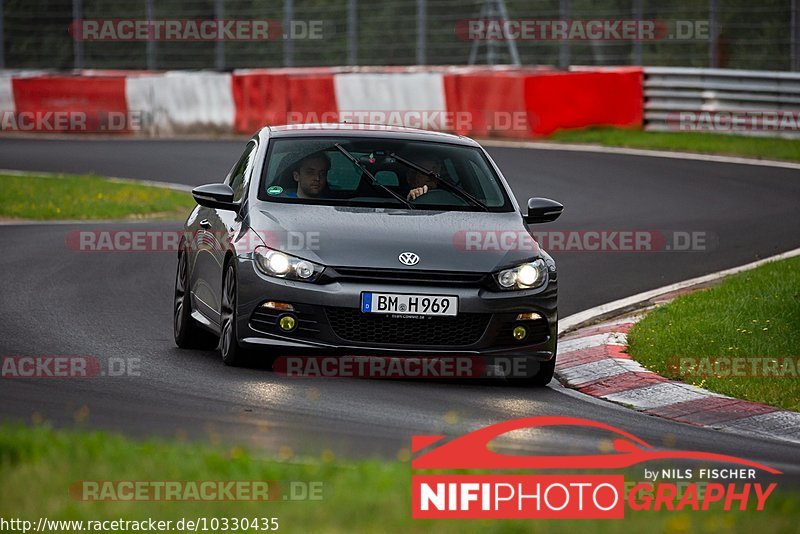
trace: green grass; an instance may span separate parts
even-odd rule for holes
[[[69,219],[175,218],[184,217],[195,204],[190,194],[158,187],[112,181],[92,175],[52,175],[48,176],[28,175],[0,175],[0,217],[42,220]]]
[[[727,155],[775,160],[800,161],[800,141],[780,138],[766,138],[699,132],[649,132],[633,129],[609,128],[598,128],[596,129],[560,131],[553,134],[549,140],[571,143],[587,143],[608,146]]]
[[[667,377],[692,383],[716,392],[743,399],[765,403],[781,408],[800,411],[800,377],[791,373],[792,368],[780,369],[781,377],[707,375],[708,367],[699,374],[688,365],[675,365],[675,358],[738,357],[766,357],[777,358],[794,357],[795,362],[800,361],[800,257],[767,264],[756,269],[727,278],[720,285],[683,296],[651,312],[640,322],[636,324],[628,336],[629,350],[632,357],[654,371]],[[747,374],[752,375],[748,362]],[[729,374],[723,369],[722,375]]]
[[[181,518],[278,517],[282,532],[377,532],[426,531],[459,532],[598,532],[753,532],[795,532],[800,519],[800,496],[781,490],[780,484],[762,512],[725,512],[715,509],[704,512],[627,512],[625,521],[423,521],[410,519],[410,465],[406,454],[402,460],[386,461],[372,460],[342,461],[327,453],[316,459],[289,459],[290,454],[284,450],[272,455],[253,455],[238,447],[152,440],[138,442],[116,435],[97,432],[52,430],[48,425],[32,426],[0,424],[0,517],[26,519],[36,522],[39,517],[66,520],[143,520],[149,518],[175,521]],[[169,502],[113,501],[93,502],[77,501],[67,490],[74,482],[93,480],[133,481],[206,480],[322,481],[323,485],[322,501],[226,502]]]

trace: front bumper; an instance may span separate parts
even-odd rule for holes
[[[252,348],[270,348],[270,354],[279,355],[428,356],[466,355],[493,358],[521,358],[545,361],[553,358],[556,348],[557,324],[557,281],[553,278],[539,289],[508,292],[493,291],[479,285],[425,284],[371,279],[367,280],[334,280],[318,284],[292,281],[268,277],[259,272],[250,258],[238,257],[238,272],[239,281],[238,328],[240,345]],[[361,295],[365,291],[458,296],[459,314],[454,318],[431,317],[419,319],[360,313]],[[278,319],[284,313],[261,306],[266,300],[292,304],[298,324],[296,329],[287,334],[278,328]],[[535,312],[543,318],[535,321],[516,321],[517,314]],[[511,332],[518,325],[525,326],[528,333],[524,340],[515,340]]]

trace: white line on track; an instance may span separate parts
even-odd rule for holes
[[[770,262],[800,256],[800,247],[792,250],[740,266],[720,271],[699,277],[668,285],[594,307],[569,316],[559,321],[559,334],[590,322],[602,316],[607,315],[634,307],[662,295],[679,290],[715,281],[727,276],[751,270]]]
[[[686,160],[717,163],[726,163],[759,166],[800,170],[800,163],[793,162],[708,154],[680,152],[605,146],[599,145],[558,143],[530,141],[507,141],[492,139],[490,140],[479,140],[480,144],[487,147],[512,148],[521,148],[545,150],[566,151],[653,157]]]

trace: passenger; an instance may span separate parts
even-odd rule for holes
[[[429,190],[438,188],[438,179],[433,177],[409,168],[406,174],[406,181],[410,189],[407,195],[407,200],[414,200],[427,193]],[[438,174],[441,173],[442,166],[440,161],[436,158],[432,156],[425,156],[417,161],[411,160],[422,168],[432,171]]]

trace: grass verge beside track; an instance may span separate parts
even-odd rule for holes
[[[184,217],[195,204],[189,193],[153,186],[115,181],[91,175],[20,175],[0,174],[0,217],[41,220],[76,219],[170,218]]]
[[[781,490],[780,484],[764,510],[756,513],[751,502],[747,511],[723,511],[715,505],[708,511],[626,511],[625,521],[477,521],[469,520],[417,521],[411,519],[411,469],[408,460],[382,461],[376,460],[340,461],[327,452],[321,459],[298,461],[285,450],[273,458],[257,457],[238,447],[153,440],[138,442],[111,433],[53,430],[47,425],[28,427],[16,424],[0,424],[0,518],[22,518],[36,523],[39,517],[63,520],[170,520],[206,518],[278,518],[281,532],[363,532],[438,531],[462,533],[466,531],[495,532],[599,533],[622,532],[754,532],[794,532],[800,520],[800,499],[795,492]],[[322,500],[254,502],[244,501],[203,502],[79,501],[67,489],[77,481],[202,481],[282,481],[284,491],[290,481],[323,482]]]
[[[697,132],[649,132],[631,129],[611,128],[598,128],[594,129],[562,131],[554,133],[548,140],[559,142],[597,144],[605,146],[725,155],[773,160],[800,161],[800,140],[795,140],[780,138],[768,138]]]
[[[800,379],[797,367],[800,355],[800,257],[766,264],[756,269],[726,278],[720,285],[683,296],[651,312],[631,330],[628,336],[629,352],[634,359],[663,376],[691,383],[732,397],[769,404],[784,409],[800,411]],[[734,361],[723,358],[746,358],[739,369],[733,367]]]

